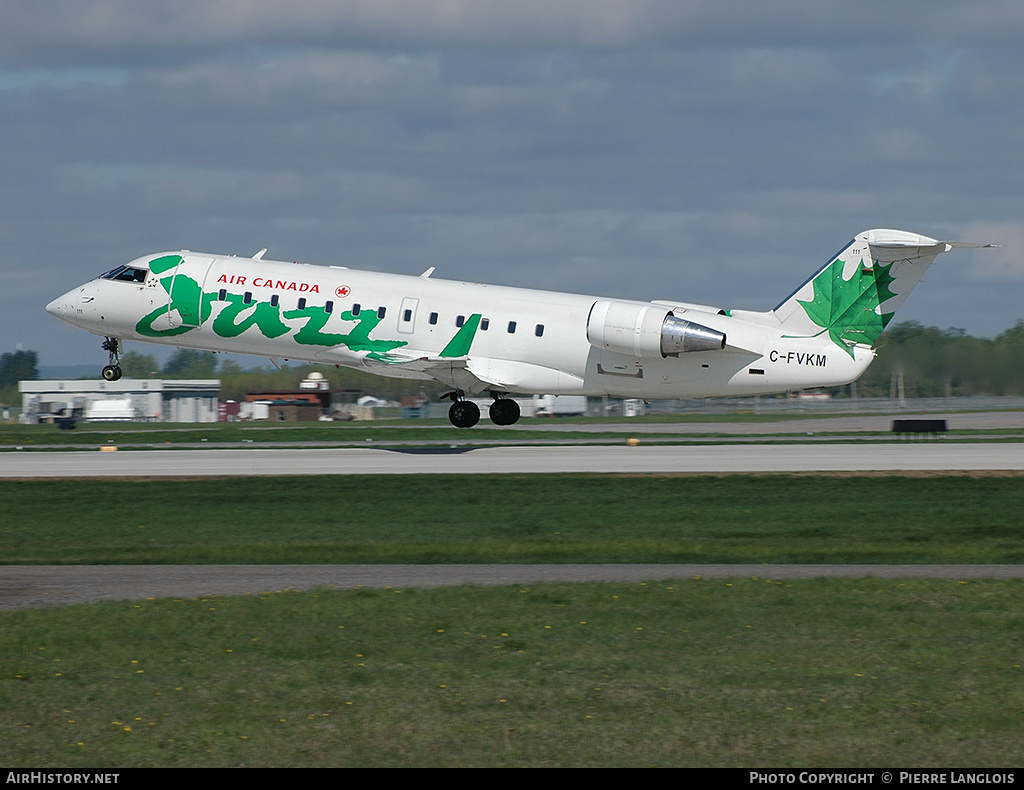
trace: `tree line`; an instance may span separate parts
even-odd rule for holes
[[[894,394],[901,377],[906,397],[995,396],[1024,395],[1024,320],[1018,320],[1014,326],[991,339],[971,337],[963,329],[928,327],[916,322],[900,323],[888,329],[879,340],[876,359],[857,383],[857,395],[863,397],[887,397]]]

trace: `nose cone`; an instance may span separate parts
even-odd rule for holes
[[[46,305],[46,310],[49,314],[58,318],[74,326],[79,326],[78,322],[80,310],[75,310],[75,305],[80,300],[79,289],[75,289],[60,296]]]

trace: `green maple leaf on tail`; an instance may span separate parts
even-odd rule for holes
[[[834,343],[844,349],[852,358],[854,343],[873,345],[894,314],[879,312],[881,303],[895,296],[889,287],[894,280],[890,271],[894,264],[868,266],[862,261],[849,280],[843,280],[844,260],[836,259],[813,280],[814,298],[809,301],[798,301],[811,321],[826,330]]]

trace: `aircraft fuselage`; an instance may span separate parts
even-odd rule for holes
[[[341,365],[387,376],[438,380],[462,392],[527,393],[607,395],[650,399],[754,394],[844,384],[860,376],[874,356],[868,345],[837,346],[826,334],[793,338],[774,313],[731,312],[677,302],[643,302],[498,286],[219,255],[175,252],[145,256],[58,297],[46,309],[69,323],[101,336],[175,346]],[[687,323],[703,331],[694,350],[686,350],[683,340],[665,354],[666,316],[678,326]]]

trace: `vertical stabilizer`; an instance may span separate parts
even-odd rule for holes
[[[855,345],[872,346],[937,255],[959,245],[939,241],[920,235],[897,230],[875,229],[861,233],[816,274],[779,305],[774,312],[787,336],[812,337],[826,334],[838,346],[852,356]]]

